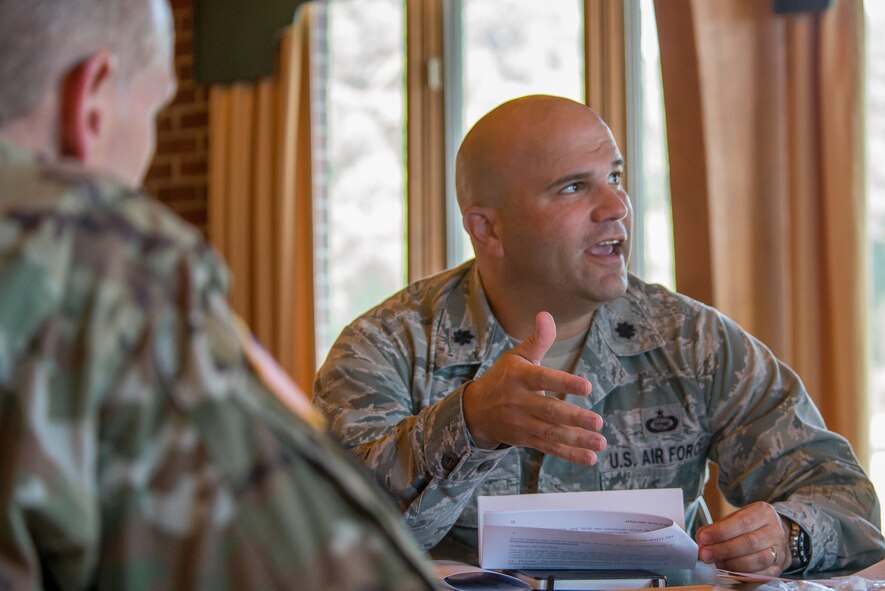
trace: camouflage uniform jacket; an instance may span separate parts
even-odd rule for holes
[[[226,304],[226,271],[201,235],[152,199],[67,164],[45,164],[7,143],[0,143],[0,507],[0,590],[66,589],[357,590],[431,590],[423,557],[393,507],[338,446],[287,410],[246,361],[243,345]]]
[[[590,397],[567,396],[567,400],[601,414],[608,444],[596,467],[581,466],[549,455],[541,459],[538,492],[680,487],[685,495],[687,524],[692,522],[705,481],[707,459],[720,465],[719,485],[728,500],[739,507],[760,500],[771,502],[779,513],[797,522],[811,536],[812,554],[808,570],[862,567],[884,557],[877,496],[845,439],[829,431],[797,376],[764,346],[716,310],[631,276],[626,294],[597,310],[574,372],[592,381]],[[520,493],[521,448],[485,450],[473,445],[464,421],[461,399],[465,384],[486,372],[511,344],[490,310],[472,261],[465,265],[411,285],[343,330],[316,379],[314,403],[329,420],[332,432],[374,472],[377,480],[394,496],[416,536],[437,558],[475,559],[476,495]]]

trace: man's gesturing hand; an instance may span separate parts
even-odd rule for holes
[[[606,440],[599,432],[604,422],[598,414],[547,395],[544,391],[587,396],[592,386],[586,379],[564,372],[541,367],[539,363],[555,340],[556,328],[552,315],[541,311],[536,317],[535,330],[532,336],[503,355],[488,371],[465,389],[463,401],[465,419],[472,437],[479,447],[493,448],[500,444],[531,447],[548,454],[552,454],[577,463],[591,465],[597,462],[597,452],[605,448]]]
[[[699,546],[699,559],[707,563],[713,562],[718,567],[737,572],[756,573],[772,576],[779,576],[792,560],[788,543],[789,531],[784,521],[769,503],[757,502],[742,508],[718,522],[700,528],[696,536]]]

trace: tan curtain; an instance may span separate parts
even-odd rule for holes
[[[315,367],[311,166],[310,103],[310,6],[302,5],[294,24],[284,31],[280,44],[277,68],[272,78],[256,83],[213,87],[210,91],[210,141],[209,238],[220,251],[230,266],[233,279],[231,299],[233,308],[250,326],[258,339],[280,363],[304,392],[310,393]]]
[[[863,462],[868,455],[865,307],[865,248],[862,95],[863,6],[861,0],[838,0],[823,14],[774,15],[771,0],[656,0],[668,134],[678,289],[720,309],[766,343],[800,374],[831,428],[848,438]]]
[[[598,113],[608,124],[623,155],[629,154],[627,122],[627,60],[625,48],[626,21],[624,0],[584,0],[584,25],[585,91],[586,103]]]

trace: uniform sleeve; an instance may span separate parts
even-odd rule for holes
[[[756,501],[770,502],[781,515],[798,523],[811,538],[811,559],[806,571],[857,569],[883,559],[885,548],[880,531],[880,509],[876,494],[847,441],[837,434],[829,431],[797,375],[774,357],[766,347],[724,316],[711,311],[699,321],[696,343],[716,343],[711,346],[698,345],[700,365],[705,371],[701,378],[707,387],[713,438],[710,457],[720,468],[719,486],[730,503],[740,507]]]
[[[96,565],[100,538],[101,516],[97,473],[99,452],[98,409],[95,386],[103,377],[88,368],[90,351],[85,347],[91,336],[84,323],[67,319],[88,305],[81,296],[63,305],[63,285],[69,280],[73,245],[72,233],[61,223],[42,224],[30,234],[26,229],[37,224],[13,216],[0,218],[0,235],[17,238],[13,245],[6,244],[0,260],[0,448],[2,455],[0,470],[0,589],[42,589],[46,579],[68,582],[72,588],[86,588]]]
[[[385,330],[362,319],[343,331],[317,375],[313,402],[328,420],[332,434],[366,466],[377,481],[397,502],[409,527],[426,549],[434,547],[452,527],[486,474],[510,449],[481,450],[472,443],[463,415],[462,401],[465,383],[428,406],[434,386],[433,379],[419,363],[426,353],[415,351],[408,343],[422,340],[408,337],[409,330]]]
[[[249,366],[226,302],[224,273],[210,247],[163,233],[141,240],[129,229],[112,238],[126,220],[115,218],[111,229],[96,222],[90,228],[107,230],[98,244],[77,233],[66,247],[75,258],[61,274],[38,268],[20,288],[29,293],[41,276],[49,284],[45,292],[56,295],[29,324],[31,333],[10,326],[2,336],[17,335],[20,350],[6,357],[13,379],[0,400],[0,440],[6,458],[0,471],[0,494],[5,502],[0,531],[0,589],[39,588],[63,581],[66,588],[215,589],[391,589],[409,591],[430,590],[424,559],[389,505],[334,445],[290,413]],[[0,291],[15,283],[0,275]]]

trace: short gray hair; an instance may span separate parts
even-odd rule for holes
[[[157,10],[169,11],[166,0],[0,0],[0,127],[31,113],[69,70],[97,51],[106,49],[116,54],[121,61],[122,71],[131,73],[148,62],[160,49],[159,41],[164,31],[157,33]]]

